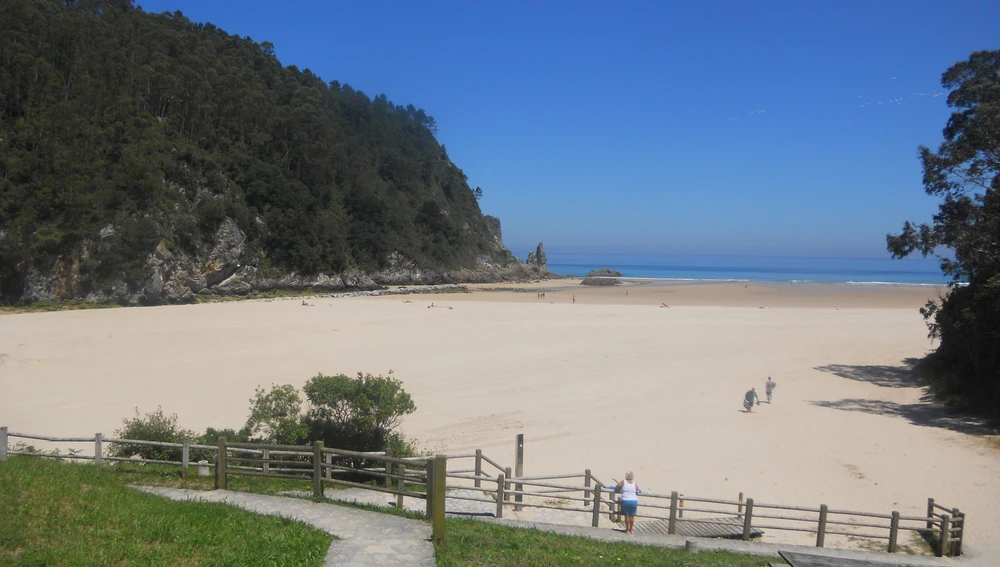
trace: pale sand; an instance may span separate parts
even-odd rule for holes
[[[934,288],[855,288],[848,286],[722,285],[658,287],[642,285],[609,289],[567,288],[537,300],[535,292],[313,300],[314,308],[286,300],[0,316],[0,424],[17,431],[63,436],[111,434],[125,417],[161,406],[189,429],[242,426],[255,386],[276,383],[302,384],[315,373],[396,372],[419,409],[404,421],[405,432],[429,450],[456,453],[482,448],[488,456],[512,466],[515,434],[526,434],[526,475],[591,470],[606,483],[633,468],[639,485],[648,490],[733,499],[740,490],[757,501],[920,515],[929,496],[969,513],[967,542],[984,544],[1000,540],[1000,454],[981,438],[954,430],[961,429],[921,400],[922,391],[885,370],[876,381],[869,366],[896,366],[933,348],[917,308],[940,291]],[[774,404],[744,415],[740,399],[751,385],[762,391],[767,375],[778,383]],[[567,284],[562,281],[532,285],[549,289]]]

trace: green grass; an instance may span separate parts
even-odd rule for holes
[[[244,565],[317,566],[322,564],[332,539],[330,535],[299,522],[246,512],[224,504],[173,501],[136,491],[125,486],[137,478],[135,474],[124,474],[111,468],[96,469],[92,466],[50,461],[37,458],[15,457],[0,466],[0,565],[15,567],[58,565],[63,566],[189,566],[200,565],[218,567]]]
[[[175,465],[164,465],[118,462],[112,466],[101,469],[112,473],[124,484],[129,484],[200,490],[215,490],[214,468],[209,469],[210,475],[206,477],[197,477],[197,465],[189,465],[187,481],[180,477],[180,467]],[[279,479],[245,476],[230,474],[227,478],[227,489],[234,491],[272,495],[288,491],[312,491],[311,482],[286,479]],[[325,490],[335,489],[328,485]]]
[[[445,545],[437,548],[437,563],[439,567],[513,567],[612,566],[637,565],[663,567],[762,567],[777,559],[720,552],[702,551],[695,555],[683,550],[641,546],[631,543],[612,543],[548,533],[532,529],[516,528],[468,519],[448,518]]]
[[[11,314],[75,310],[100,309],[122,307],[118,304],[113,302],[96,303],[79,300],[48,300],[29,303],[0,304],[0,314]]]

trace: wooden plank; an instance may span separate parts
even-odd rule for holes
[[[723,517],[719,518],[705,518],[701,520],[691,519],[676,519],[676,534],[691,537],[724,538],[729,539],[740,539],[743,535],[743,521],[737,517]],[[669,523],[662,519],[636,519],[635,528],[642,533],[659,534],[669,534]],[[764,533],[758,529],[752,529],[751,538],[761,537]]]
[[[778,551],[779,555],[792,567],[884,567],[884,564],[865,560],[852,559],[808,554],[796,552],[782,551]]]

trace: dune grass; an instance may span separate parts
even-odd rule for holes
[[[0,466],[0,565],[15,567],[51,565],[70,566],[136,565],[163,566],[235,566],[240,565],[317,566],[322,564],[332,539],[330,535],[302,523],[275,517],[258,515],[223,504],[173,501],[129,489],[126,484],[135,480],[112,469],[15,456]]]

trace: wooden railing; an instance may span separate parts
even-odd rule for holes
[[[742,524],[742,539],[749,540],[754,529],[815,533],[817,547],[824,547],[827,534],[885,540],[887,552],[899,551],[899,532],[916,532],[923,536],[934,534],[940,542],[935,551],[938,556],[956,556],[962,554],[965,514],[956,508],[946,508],[929,499],[927,516],[905,516],[896,511],[881,513],[833,509],[824,504],[817,507],[806,507],[756,502],[740,493],[736,500],[686,496],[677,492],[659,494],[643,491],[639,518],[665,520],[669,534],[677,534],[677,525],[686,518],[704,524],[732,525],[733,521],[719,521],[724,518],[736,517]],[[616,501],[614,490],[606,486],[587,469],[582,473],[535,476],[515,476],[510,467],[504,467],[478,450],[470,454],[448,455],[453,460],[475,458],[475,467],[470,470],[452,470],[446,476],[457,481],[472,481],[472,487],[484,493],[482,498],[447,494],[449,498],[496,504],[496,517],[502,519],[505,507],[512,499],[515,512],[525,507],[584,513],[591,515],[591,526],[598,527],[602,513],[613,517],[620,516],[620,500]],[[570,504],[566,506],[554,506],[543,501],[555,497]],[[582,479],[581,485],[548,481]],[[486,463],[499,473],[495,477],[483,470]],[[471,488],[467,485],[455,482],[449,488]],[[518,447],[524,442],[519,438]]]
[[[227,489],[229,476],[246,476],[307,481],[311,483],[314,496],[322,497],[326,484],[354,487],[395,494],[398,507],[403,507],[405,497],[426,500],[426,517],[431,521],[433,538],[438,542],[444,542],[444,529],[447,457],[396,458],[383,452],[359,452],[328,448],[320,441],[308,446],[249,443],[228,443],[224,437],[219,437],[217,446],[105,438],[99,432],[93,437],[54,437],[12,432],[4,425],[0,430],[0,464],[12,456],[30,456],[63,459],[92,460],[97,467],[109,461],[181,465],[182,477],[187,478],[190,450],[197,449],[214,452],[214,460],[198,462],[196,466],[215,468],[215,489]],[[181,449],[181,461],[104,456],[104,443]],[[48,453],[39,451],[9,450],[10,438],[18,438],[60,443],[93,443],[94,455]],[[357,477],[379,479],[378,486],[357,481]],[[349,466],[357,462],[378,463],[378,467]]]
[[[201,460],[196,466],[215,468],[215,488],[226,489],[229,475],[302,480],[310,482],[315,496],[323,496],[326,484],[360,488],[396,495],[396,505],[402,509],[406,497],[424,500],[435,540],[444,541],[445,498],[494,504],[496,518],[503,518],[505,506],[549,509],[589,514],[592,527],[598,527],[601,514],[620,515],[620,501],[616,501],[614,490],[595,477],[589,469],[579,473],[533,476],[519,475],[477,450],[473,453],[411,458],[398,458],[384,452],[357,452],[325,447],[321,441],[310,446],[231,443],[220,437],[216,446],[105,438],[99,432],[92,437],[54,437],[12,432],[0,426],[0,463],[12,455],[92,460],[99,467],[105,460],[179,465],[186,479],[191,449],[214,453],[213,461]],[[668,534],[675,534],[680,521],[692,520],[705,524],[734,524],[719,518],[735,517],[742,523],[742,539],[749,540],[754,529],[815,533],[817,547],[824,547],[827,534],[886,540],[889,553],[898,551],[898,535],[902,530],[937,536],[936,555],[961,556],[966,514],[955,508],[946,508],[929,498],[925,516],[905,516],[894,510],[889,514],[833,509],[824,504],[816,507],[758,503],[740,493],[737,500],[687,496],[677,492],[659,494],[643,491],[639,518],[665,520]],[[93,443],[95,455],[61,454],[8,450],[10,437],[62,443]],[[180,461],[103,456],[103,443],[181,449]],[[474,458],[473,468],[449,470],[448,460],[457,461]],[[473,488],[483,496],[468,496],[446,492],[450,488]],[[545,502],[555,497],[572,505],[556,507]],[[521,472],[523,455],[519,451],[515,456],[517,472]],[[375,485],[357,480],[366,478],[378,481]],[[550,482],[581,480],[580,484]],[[518,437],[518,447],[523,449],[523,437]],[[356,466],[361,461],[375,466]]]

